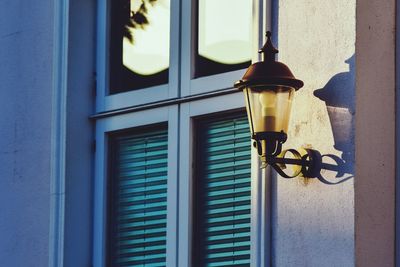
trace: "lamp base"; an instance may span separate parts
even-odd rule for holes
[[[280,154],[282,150],[282,145],[287,139],[287,134],[282,131],[280,132],[257,132],[252,135],[252,139],[254,139],[255,140],[253,144],[257,149],[258,153],[261,157],[274,157]]]

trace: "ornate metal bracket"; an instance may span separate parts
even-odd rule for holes
[[[282,152],[280,157],[266,157],[265,162],[275,169],[278,173],[280,175],[285,178],[293,178],[301,174],[304,177],[310,178],[314,178],[318,176],[321,170],[321,166],[322,158],[321,154],[317,151],[312,149],[305,149],[306,153],[302,156],[296,149],[289,149]],[[285,165],[294,165],[293,172],[292,174],[288,174],[283,171],[288,167]],[[286,157],[289,153],[293,156],[289,158]]]
[[[263,136],[253,136],[255,140],[253,144],[257,149],[258,153],[261,157],[263,163],[262,167],[266,167],[268,164],[276,170],[281,177],[288,178],[293,178],[301,174],[303,177],[314,178],[318,176],[321,170],[322,156],[318,151],[311,149],[304,149],[306,153],[303,155],[295,149],[290,149],[282,151],[282,145],[286,140],[286,134],[282,133],[276,133],[273,132],[269,133],[264,133]],[[293,171],[290,175],[284,172],[288,165],[294,165]]]

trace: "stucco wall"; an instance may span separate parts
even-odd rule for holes
[[[301,178],[286,180],[278,177],[274,182],[273,228],[272,232],[273,244],[273,266],[305,266],[309,267],[336,266],[354,266],[354,173],[354,124],[355,62],[354,58],[355,44],[355,0],[321,1],[301,0],[297,1],[274,1],[274,27],[278,33],[274,36],[278,38],[279,59],[290,67],[296,77],[303,80],[305,84],[304,88],[297,92],[293,105],[292,116],[286,148],[312,147],[324,155],[324,162],[338,165],[339,173],[322,169],[319,179],[305,180]]]
[[[0,2],[0,134],[0,266],[47,266],[48,262],[50,162],[51,134],[52,66],[53,10],[51,1],[25,1],[5,0]]]
[[[395,52],[395,34],[396,0],[383,1],[371,0],[369,1],[357,1],[357,44],[356,48],[357,62],[356,83],[357,100],[356,127],[357,131],[356,144],[356,171],[359,179],[355,180],[355,218],[356,266],[363,267],[381,266],[388,267],[395,266],[395,195],[396,143],[395,136],[396,96],[395,85],[396,79]]]

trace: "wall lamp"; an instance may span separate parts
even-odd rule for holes
[[[272,166],[280,175],[286,178],[292,178],[301,174],[305,177],[316,177],[321,169],[319,162],[321,162],[321,156],[319,152],[311,149],[305,149],[305,153],[302,154],[294,149],[290,149],[282,151],[282,145],[287,139],[287,133],[293,97],[296,91],[303,87],[303,81],[296,79],[288,67],[283,63],[276,61],[275,56],[279,51],[273,46],[271,39],[271,31],[266,33],[267,40],[265,44],[259,51],[262,55],[262,61],[252,64],[247,70],[242,79],[236,82],[234,86],[244,93],[248,118],[254,147],[256,147],[264,167],[268,165]],[[286,165],[293,165],[293,171],[289,174],[285,173]]]

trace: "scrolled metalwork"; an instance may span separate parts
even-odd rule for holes
[[[304,177],[311,178],[317,177],[321,169],[321,160],[322,156],[318,151],[311,149],[304,149],[306,153],[302,155],[301,153],[294,149],[288,149],[283,151],[278,157],[269,156],[265,157],[265,163],[270,165],[281,176],[288,179],[296,177],[300,175]],[[293,165],[293,174],[288,174],[283,170],[287,168],[286,165]],[[292,154],[292,158],[287,158],[288,153]]]

